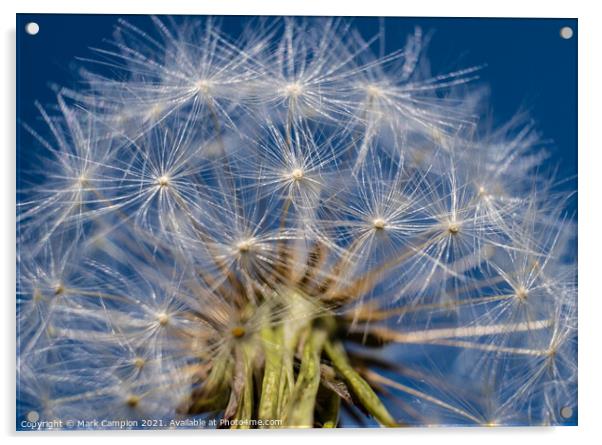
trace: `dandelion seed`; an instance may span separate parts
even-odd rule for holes
[[[159,186],[160,187],[167,187],[169,184],[169,177],[165,175],[158,177],[157,179],[157,183]]]
[[[204,79],[200,79],[202,80],[198,80],[195,84],[195,87],[198,92],[207,95],[209,95],[211,90],[211,81]]]
[[[386,221],[383,219],[381,218],[377,218],[372,221],[373,225],[376,230],[381,230],[385,228],[386,226]]]
[[[126,403],[130,408],[135,408],[139,405],[140,401],[140,399],[138,396],[132,395],[127,398]]]
[[[245,337],[246,330],[243,328],[245,327],[237,326],[233,328],[232,328],[231,332],[234,337],[237,338],[242,338],[244,335]]]
[[[297,82],[287,85],[284,89],[284,93],[288,96],[295,98],[303,94],[303,89],[302,85]]]
[[[528,290],[523,287],[519,287],[516,291],[516,297],[520,300],[522,301],[527,299],[528,295]]]
[[[160,326],[164,327],[165,326],[169,323],[169,317],[168,315],[164,313],[161,313],[157,315],[157,320]]]
[[[365,87],[366,93],[367,95],[372,98],[378,98],[384,95],[383,91],[379,86],[375,85],[368,85]]]
[[[247,239],[239,242],[236,245],[237,250],[241,253],[246,253],[250,251],[253,247],[254,243],[254,239]]]
[[[304,173],[302,169],[294,169],[291,173],[291,178],[296,181],[301,181],[299,180],[303,179]]]
[[[451,235],[455,235],[459,233],[460,231],[460,225],[457,223],[450,223],[447,229],[448,231]]]
[[[58,283],[60,284],[55,285],[54,290],[54,294],[55,296],[62,295],[65,291],[65,289],[62,283]]]

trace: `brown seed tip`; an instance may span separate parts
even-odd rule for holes
[[[373,225],[374,229],[381,230],[385,228],[386,224],[385,220],[381,218],[377,218],[373,220]]]
[[[169,320],[168,314],[162,313],[157,316],[157,320],[161,326],[164,326],[168,324]]]
[[[232,327],[231,334],[236,338],[240,338],[244,336],[246,332],[245,328],[241,326],[237,326],[233,328]]]
[[[157,179],[157,183],[159,186],[160,187],[164,187],[168,186],[169,182],[169,177],[166,175],[164,175],[158,178]]]
[[[60,283],[56,285],[54,291],[54,295],[57,296],[62,294],[65,292],[65,288],[62,283]]]
[[[459,225],[456,223],[450,223],[448,227],[448,232],[453,235],[455,235],[459,233],[460,229]]]
[[[252,249],[251,248],[253,243],[251,239],[247,239],[249,240],[244,240],[239,242],[236,246],[238,250],[241,253],[245,253]]]
[[[516,290],[516,296],[519,300],[523,301],[527,299],[528,295],[528,290],[522,286]]]
[[[137,407],[140,401],[140,399],[138,396],[132,395],[127,398],[126,403],[129,407],[133,408]]]
[[[303,178],[304,174],[303,170],[300,168],[295,168],[291,173],[292,180],[299,181]]]

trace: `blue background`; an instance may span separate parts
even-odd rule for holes
[[[569,179],[560,186],[565,189],[577,190],[577,19],[494,19],[472,18],[384,18],[386,53],[402,47],[408,34],[418,25],[426,32],[434,33],[426,52],[434,74],[441,74],[460,68],[486,64],[480,75],[479,82],[491,87],[490,104],[495,123],[502,124],[520,110],[528,110],[545,140],[550,142],[545,146],[551,155],[547,162],[550,166],[559,167],[558,179]],[[20,124],[24,121],[44,135],[45,129],[33,102],[37,100],[43,105],[52,105],[56,102],[50,85],[55,84],[72,87],[76,84],[77,57],[91,56],[90,46],[103,47],[103,39],[109,39],[119,16],[114,15],[38,14],[17,14],[17,146],[26,148],[17,151],[17,163],[26,169],[32,151],[38,146]],[[349,18],[366,38],[378,33],[381,19],[373,17]],[[223,17],[222,30],[235,37],[249,18],[242,16]],[[136,26],[147,29],[153,25],[145,15],[131,15],[126,18]],[[33,20],[40,25],[40,32],[34,36],[26,34],[24,25]],[[560,38],[560,28],[570,26],[574,32],[573,38],[567,40]],[[576,199],[568,210],[576,215]]]

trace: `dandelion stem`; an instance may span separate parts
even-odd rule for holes
[[[393,418],[369,385],[350,364],[342,344],[333,344],[328,340],[324,346],[324,350],[332,362],[335,368],[364,407],[382,426],[395,427],[399,425]]]
[[[238,383],[241,385],[238,397],[236,412],[233,419],[239,421],[232,424],[232,429],[249,429],[253,413],[253,379],[252,354],[247,345],[241,353],[237,365],[240,367],[237,372],[236,378],[241,379]]]
[[[261,330],[261,335],[265,357],[264,373],[262,386],[261,397],[258,410],[258,417],[261,419],[276,419],[280,417],[278,409],[280,400],[280,382],[283,365],[283,355],[282,333],[279,328],[273,329],[267,327]]]
[[[326,331],[319,329],[314,329],[307,332],[303,348],[301,365],[295,386],[289,402],[289,410],[287,418],[287,424],[292,427],[307,428],[313,427],[316,398],[320,383],[320,356],[327,336]]]

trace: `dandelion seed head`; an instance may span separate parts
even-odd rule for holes
[[[54,289],[54,294],[55,296],[59,296],[65,293],[65,287],[63,284],[63,283],[58,282],[60,283],[55,284]]]
[[[447,231],[452,235],[457,235],[460,231],[460,224],[456,222],[450,222],[448,226],[447,227]]]
[[[159,325],[163,327],[167,325],[169,323],[170,319],[169,315],[165,313],[158,313],[156,318]]]
[[[372,84],[369,84],[365,86],[365,90],[368,97],[373,98],[380,98],[385,96],[385,92],[384,91],[380,86]]]
[[[296,168],[290,173],[290,177],[295,181],[300,181],[304,176],[304,171],[300,168]]]
[[[85,187],[89,184],[89,180],[85,173],[82,173],[77,179],[77,185],[81,187]]]
[[[302,95],[304,90],[303,85],[299,82],[293,82],[283,87],[283,91],[286,97],[296,98]]]
[[[242,254],[247,253],[252,250],[254,246],[256,241],[252,238],[248,238],[240,241],[236,243],[236,250],[240,253]]]
[[[386,226],[386,221],[382,218],[375,218],[372,222],[374,229],[379,230],[383,230]]]
[[[165,187],[167,187],[169,184],[170,180],[169,176],[165,175],[163,175],[157,178],[157,185],[162,188]]]
[[[20,172],[31,186],[19,191],[17,296],[20,418],[35,410],[43,418],[166,418],[212,415],[247,418],[271,409],[266,417],[284,419],[293,426],[319,424],[323,419],[322,396],[331,392],[344,409],[368,413],[381,424],[414,423],[481,425],[565,423],[561,410],[576,401],[576,278],[573,222],[566,215],[568,198],[543,171],[539,137],[526,115],[489,130],[482,112],[486,98],[471,87],[478,66],[447,73],[430,73],[422,31],[417,27],[399,51],[382,55],[372,53],[379,39],[361,35],[346,19],[294,18],[255,23],[236,37],[224,35],[214,19],[152,18],[150,31],[120,19],[114,38],[83,68],[77,90],[62,89],[55,107],[39,108],[44,128],[28,129],[45,154],[34,169]],[[280,391],[317,388],[299,410],[293,393],[266,408],[272,381]],[[364,401],[354,393],[356,383],[374,393]],[[304,381],[308,369],[319,370],[311,384]]]
[[[195,82],[195,89],[200,93],[206,95],[210,94],[212,86],[212,82],[210,80],[204,79],[199,79],[199,80]]]
[[[236,338],[240,338],[244,337],[246,333],[246,329],[244,327],[240,326],[236,326],[232,328],[231,331],[232,336]]]
[[[140,402],[140,398],[138,396],[134,395],[129,395],[131,396],[128,396],[125,403],[131,408],[137,408]]]
[[[516,296],[518,300],[523,301],[527,299],[529,293],[527,289],[525,287],[521,286],[519,286],[516,290]]]

